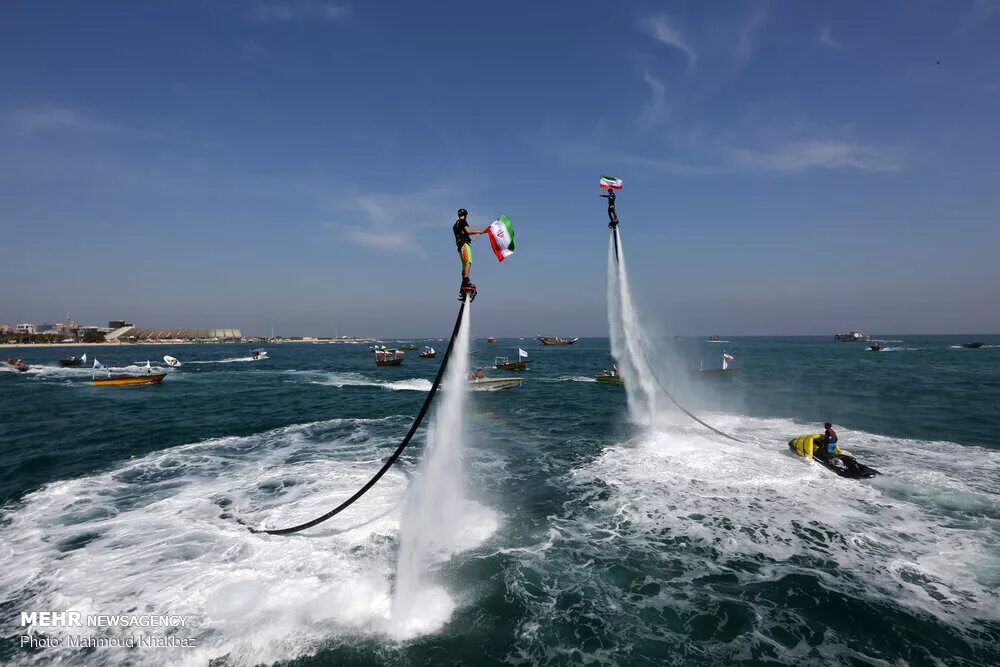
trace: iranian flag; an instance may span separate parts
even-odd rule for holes
[[[500,262],[514,253],[515,249],[515,232],[512,224],[507,215],[503,214],[486,229],[489,236],[492,248],[497,258]]]
[[[602,176],[600,180],[600,187],[606,189],[622,189],[623,185],[621,179],[611,176]]]
[[[723,356],[724,359],[728,361],[733,361],[734,359],[735,358],[731,355],[724,353]]]

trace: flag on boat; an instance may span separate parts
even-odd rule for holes
[[[81,358],[81,362],[84,363],[88,362],[87,361],[87,355],[85,354],[83,354]]]
[[[519,359],[520,358],[524,358],[528,357],[528,353],[524,350],[520,348],[518,348]]]
[[[95,357],[93,365],[93,368],[97,369],[99,368],[103,368],[103,364],[101,364]]]
[[[623,185],[621,179],[611,176],[602,176],[600,180],[600,187],[606,189],[622,189]]]
[[[733,356],[726,353],[724,353],[723,356],[724,359],[728,361],[733,361],[734,359],[734,357]]]
[[[510,220],[506,214],[502,214],[499,218],[492,223],[487,229],[493,251],[500,262],[514,253],[515,249],[515,234],[513,226]]]

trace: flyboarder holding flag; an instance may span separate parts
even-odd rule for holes
[[[515,252],[515,234],[513,225],[507,215],[501,215],[488,227],[482,230],[471,229],[467,221],[468,212],[464,209],[458,209],[458,219],[453,227],[455,239],[462,262],[462,280],[458,300],[463,300],[468,294],[470,303],[477,295],[477,288],[470,280],[469,275],[472,261],[471,242],[471,236],[488,235],[495,255],[500,263]]]
[[[615,208],[615,200],[616,196],[614,191],[622,188],[622,180],[615,177],[607,176],[602,176],[600,182],[600,189],[607,189],[607,194],[602,194],[601,196],[608,199],[609,228],[614,229],[619,223]]]

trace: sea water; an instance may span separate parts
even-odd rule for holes
[[[686,418],[652,428],[631,418],[623,388],[592,381],[612,360],[608,338],[584,338],[572,346],[551,348],[530,340],[500,339],[495,349],[525,348],[533,364],[519,389],[466,395],[461,494],[487,530],[465,532],[426,559],[415,591],[430,622],[400,635],[396,610],[399,560],[409,503],[436,443],[420,433],[398,463],[368,494],[343,514],[306,532],[286,537],[250,534],[245,525],[279,527],[311,519],[339,503],[370,478],[398,443],[419,409],[440,362],[408,355],[402,367],[378,368],[364,345],[275,344],[266,362],[188,363],[246,358],[238,346],[164,346],[156,351],[184,361],[157,387],[118,389],[92,387],[87,370],[57,367],[65,349],[17,350],[33,367],[27,374],[0,371],[0,662],[20,664],[204,664],[215,658],[237,666],[299,659],[299,664],[434,663],[879,664],[998,664],[1000,658],[1000,414],[1000,336],[981,337],[989,346],[973,351],[958,346],[973,337],[875,334],[892,341],[889,353],[823,338],[734,338],[719,330],[741,373],[696,395],[698,416],[747,442],[722,441]],[[84,655],[63,646],[28,652],[20,648],[19,612],[33,609],[128,615],[142,613],[186,615],[197,649],[160,650],[96,649]],[[869,481],[845,480],[793,457],[787,439],[820,430],[827,419],[837,424],[842,446],[885,474]],[[719,359],[723,345],[650,334],[652,346],[674,345],[686,371]],[[100,352],[102,364],[125,366],[144,358],[127,346]],[[483,355],[494,348],[472,321],[469,347]]]

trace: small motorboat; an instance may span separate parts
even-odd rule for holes
[[[524,350],[518,347],[518,360],[513,362],[512,363],[508,357],[495,357],[495,368],[501,370],[523,370],[527,368],[529,364],[528,359],[527,361],[528,353]]]
[[[610,371],[605,369],[595,377],[595,381],[607,384],[615,384],[622,385],[623,383],[622,379],[616,367],[613,367]]]
[[[417,354],[421,358],[428,359],[432,359],[436,357],[436,352],[433,347],[426,346]]]
[[[833,455],[824,455],[826,448],[824,434],[811,434],[794,438],[788,442],[789,449],[799,456],[810,461],[815,460],[828,469],[842,477],[858,479],[871,478],[882,473],[874,469],[858,462],[852,455],[837,448],[837,453]]]
[[[718,335],[711,335],[710,337],[709,335],[707,342],[719,342],[720,338]]]
[[[496,337],[490,337],[487,339],[487,343],[494,344],[497,342],[497,341]]]
[[[146,374],[145,375],[123,374],[110,374],[106,377],[100,378],[96,377],[92,378],[92,384],[98,386],[124,386],[143,385],[158,384],[166,377],[166,373]]]
[[[77,367],[81,365],[86,362],[86,355],[79,358],[74,356],[69,356],[62,358],[59,362],[61,367]]]
[[[554,346],[560,346],[571,345],[578,341],[579,337],[569,338],[549,337],[539,336],[537,338],[543,345]]]
[[[704,369],[700,363],[698,370],[692,371],[692,375],[696,377],[715,378],[730,378],[739,373],[739,368],[730,368],[728,362],[734,359],[731,355],[729,355],[724,351],[722,357],[722,364],[720,368],[714,369]]]
[[[487,378],[482,368],[470,373],[469,382],[470,388],[474,391],[491,391],[512,388],[519,386],[523,382],[523,378],[518,377],[506,378]]]
[[[834,341],[839,342],[855,342],[864,341],[867,339],[865,335],[857,331],[852,331],[844,333],[838,333],[834,335]]]
[[[414,351],[418,349],[419,348],[415,345],[411,344],[407,344],[402,346],[398,349],[406,351]]]
[[[404,359],[405,353],[400,350],[391,349],[389,350],[379,350],[374,353],[376,366],[397,366],[401,365]]]
[[[16,361],[13,357],[9,357],[6,361],[6,365],[12,368],[18,372],[25,372],[30,369],[30,365],[24,363],[21,358],[16,359]]]
[[[967,342],[961,344],[961,347],[971,349],[977,349],[983,347],[984,343],[982,342]]]
[[[253,361],[263,360],[268,358],[268,354],[266,350],[260,348],[251,350],[250,354]]]
[[[884,351],[886,348],[886,342],[881,340],[874,340],[870,346],[870,350],[875,351]]]
[[[169,366],[174,367],[179,367],[183,365],[178,359],[174,357],[166,354],[163,358],[164,362]]]

